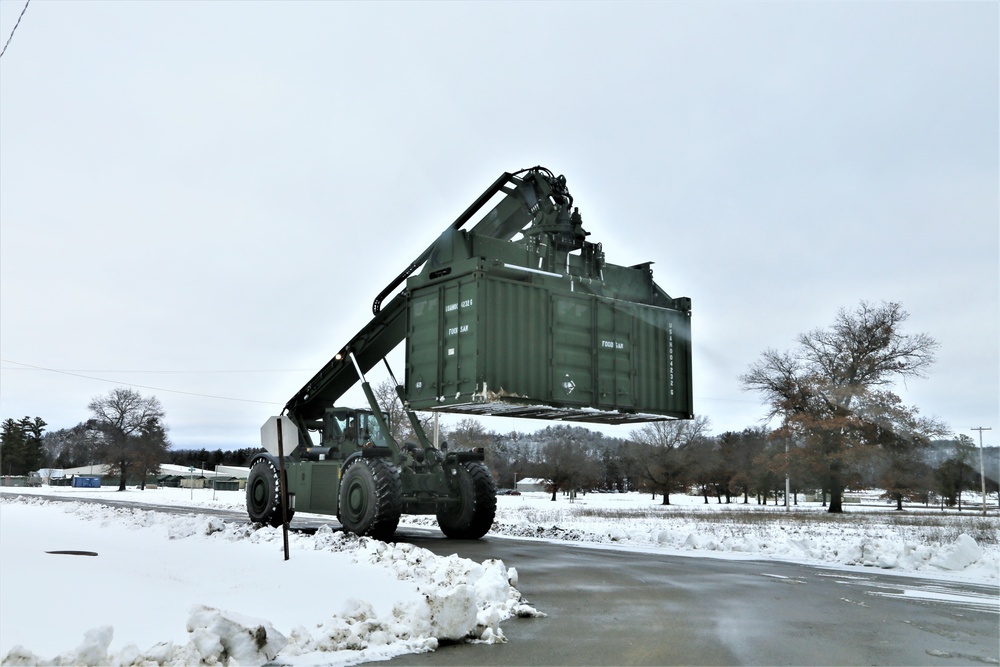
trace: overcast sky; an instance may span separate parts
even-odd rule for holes
[[[832,3],[542,3],[102,2],[33,0],[0,63],[0,419],[39,415],[54,431],[86,420],[90,399],[125,384],[161,399],[175,448],[256,446],[260,427],[368,320],[372,298],[503,172],[541,164],[566,177],[588,230],[615,265],[653,261],[654,279],[669,294],[693,299],[695,409],[719,432],[756,425],[766,412],[756,395],[742,391],[737,377],[768,348],[791,349],[798,334],[831,324],[840,308],[896,300],[911,314],[904,331],[929,333],[941,346],[929,376],[896,388],[907,403],[978,439],[969,428],[986,425],[985,444],[996,444],[1000,430],[998,175],[998,2]],[[25,3],[1,0],[0,37],[5,43]],[[534,430],[547,424],[484,417],[488,430]],[[396,375],[404,373],[401,349],[393,357]],[[363,405],[359,392],[344,403]]]

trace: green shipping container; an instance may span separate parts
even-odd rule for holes
[[[630,423],[667,418],[692,418],[690,311],[659,307],[600,295],[571,277],[507,264],[499,268],[480,263],[475,270],[434,283],[412,287],[407,316],[407,357],[405,395],[411,409],[602,423]],[[635,274],[649,273],[648,267],[608,267],[610,274],[626,283]]]

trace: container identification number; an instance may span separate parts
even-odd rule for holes
[[[471,307],[474,303],[474,299],[467,299],[460,302],[461,303],[456,303],[446,304],[445,308],[445,312],[452,312],[457,310],[461,307],[462,308],[466,308]]]
[[[670,396],[675,396],[674,381],[674,352],[673,327],[672,323],[668,323],[668,336],[669,358],[669,379],[668,383]]]

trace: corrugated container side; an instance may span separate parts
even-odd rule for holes
[[[419,410],[467,406],[474,403],[500,402],[556,406],[578,411],[592,409],[686,417],[690,415],[690,320],[687,314],[672,310],[552,288],[535,282],[513,280],[477,272],[413,290],[408,318],[406,396],[412,408]]]
[[[690,320],[684,313],[660,309],[643,308],[637,313],[636,322],[638,355],[648,370],[638,374],[637,399],[641,404],[667,406],[672,412],[691,413],[691,398],[688,391],[690,372],[689,342],[690,338]]]
[[[633,410],[637,404],[635,388],[635,373],[633,369],[636,350],[634,343],[633,317],[628,304],[600,299],[596,301],[596,338],[594,342],[596,354],[596,405],[610,409]]]
[[[430,407],[438,394],[438,356],[440,344],[439,305],[440,296],[438,287],[432,287],[414,294],[409,302],[406,357],[407,361],[406,384],[406,394],[411,401],[418,402]]]
[[[548,332],[548,303],[547,294],[534,285],[498,279],[482,278],[482,292],[485,296],[482,311],[485,322],[485,336],[483,372],[482,380],[487,383],[487,390],[498,394],[511,393],[532,397],[547,396],[549,392],[550,342]]]
[[[552,393],[544,398],[569,404],[594,405],[594,336],[593,303],[591,298],[580,298],[559,294],[551,294],[553,359],[552,364]]]

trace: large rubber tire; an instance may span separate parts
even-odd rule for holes
[[[402,489],[398,470],[383,458],[357,458],[349,463],[342,472],[339,499],[338,519],[345,531],[385,541],[392,539],[402,511]]]
[[[279,480],[279,470],[273,462],[267,459],[258,459],[251,468],[246,485],[246,504],[249,517],[252,522],[277,527],[282,526],[281,497],[281,488]],[[290,523],[295,511],[290,508],[287,511],[287,518]]]
[[[496,485],[489,470],[483,463],[474,461],[461,464],[457,467],[457,487],[461,502],[456,508],[436,514],[439,526],[447,537],[457,539],[478,539],[487,533],[493,525],[496,511]]]

